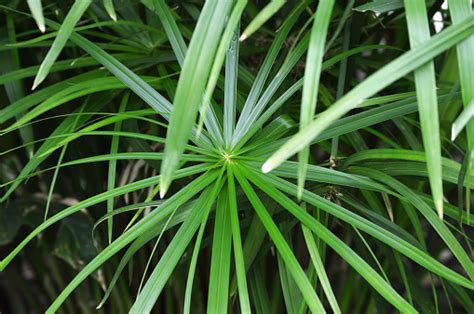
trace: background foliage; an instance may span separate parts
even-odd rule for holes
[[[473,313],[474,276],[472,241],[474,218],[471,212],[472,167],[474,92],[474,17],[470,0],[428,1],[419,0],[221,1],[108,0],[46,1],[6,1],[0,4],[0,258],[0,313],[63,312],[67,313],[222,312],[290,313],[319,312],[366,313],[416,312],[429,313]]]

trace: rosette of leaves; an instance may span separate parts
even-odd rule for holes
[[[0,111],[3,139],[19,136],[23,145],[6,144],[3,154],[8,171],[3,180],[5,203],[39,189],[45,196],[44,218],[0,263],[2,270],[14,261],[30,242],[59,221],[72,226],[71,215],[85,210],[97,219],[94,230],[101,234],[100,250],[61,290],[47,311],[56,312],[78,286],[99,269],[106,269],[105,292],[94,299],[100,309],[118,284],[123,295],[133,294],[129,312],[142,314],[156,309],[191,312],[194,308],[211,312],[354,312],[375,311],[428,312],[443,309],[472,311],[473,267],[468,229],[473,223],[469,212],[471,124],[455,143],[445,133],[464,106],[472,101],[472,63],[474,16],[468,2],[449,1],[449,12],[443,9],[440,2],[408,1],[374,16],[365,4],[363,13],[354,13],[355,1],[339,2],[328,0],[288,3],[273,1],[263,8],[246,1],[212,1],[172,4],[159,0],[134,1],[76,1],[71,7],[28,1],[39,30],[47,27],[47,34],[31,37],[31,19],[23,5],[2,6],[7,34],[3,40],[4,72],[0,77],[9,101]],[[439,11],[453,22],[432,37],[432,14]],[[136,259],[140,267],[131,267],[132,292],[124,292],[122,271]],[[55,197],[77,196],[66,209],[48,211]],[[25,51],[39,59],[40,65],[26,66]],[[46,57],[32,53],[36,47],[46,47]],[[23,87],[34,76],[32,93]],[[287,160],[298,152],[297,161]],[[464,156],[464,163],[452,160]]]

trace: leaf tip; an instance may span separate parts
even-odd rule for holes
[[[272,164],[271,160],[268,160],[262,165],[261,170],[263,173],[267,173],[270,172],[274,168]]]
[[[199,139],[202,133],[203,127],[203,120],[202,117],[199,121],[198,126],[196,132],[196,139]]]
[[[297,200],[300,201],[301,201],[303,193],[303,186],[302,186],[299,184],[297,188]]]
[[[443,206],[443,200],[442,198],[435,200],[435,206],[438,213],[439,218],[442,220],[443,220],[444,213]]]
[[[248,34],[244,32],[241,36],[240,35],[239,41],[242,42],[248,38]]]
[[[38,27],[41,32],[41,33],[45,33],[46,29],[45,24],[41,24],[43,23],[39,24],[38,23]]]
[[[456,139],[457,135],[456,125],[454,124],[453,123],[451,130],[451,141],[454,141]]]
[[[168,188],[167,186],[161,185],[160,190],[160,199],[163,199],[165,196],[167,192]]]
[[[35,78],[33,85],[31,89],[33,92],[42,82],[42,80],[40,80],[37,78],[39,77]]]

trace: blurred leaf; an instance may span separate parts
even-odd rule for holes
[[[404,7],[404,1],[402,0],[374,0],[376,1],[367,2],[366,4],[360,5],[352,9],[355,11],[364,12],[371,11],[371,12],[379,14],[399,9]]]
[[[79,212],[69,217],[65,218],[62,222],[57,234],[53,250],[53,254],[64,260],[75,269],[80,269],[94,258],[98,253],[97,245],[94,242],[92,236],[93,221],[88,215],[82,212]]]

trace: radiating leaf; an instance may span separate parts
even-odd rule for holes
[[[432,194],[439,217],[443,218],[443,189],[441,159],[440,129],[439,124],[435,71],[433,62],[430,62],[418,68],[414,71],[416,89],[423,140],[426,156],[427,166]],[[410,43],[412,48],[422,46],[430,39],[430,33],[427,14],[425,5],[425,0],[405,0],[405,9],[408,27]]]
[[[305,147],[315,138],[335,121],[351,110],[357,107],[366,99],[433,58],[445,50],[461,41],[474,33],[474,14],[457,24],[447,28],[442,32],[432,37],[426,44],[413,49],[394,60],[373,74],[347,93],[328,109],[319,115],[318,118],[305,128],[297,133],[266,161],[262,167],[262,172],[269,172],[291,156]]]
[[[117,15],[114,6],[113,0],[103,0],[103,4],[105,9],[110,17],[113,21],[117,21]]]
[[[378,14],[384,13],[402,8],[404,7],[404,1],[402,0],[373,0],[375,1],[370,1],[362,5],[357,6],[353,10],[361,12],[365,12],[370,11],[375,13]]]
[[[244,31],[240,37],[240,41],[243,41],[250,36],[256,31],[267,21],[285,4],[286,0],[271,0],[257,15],[251,22]]]
[[[256,211],[263,225],[264,225],[268,232],[295,281],[309,307],[312,312],[325,313],[324,309],[312,286],[286,241],[264,206],[260,199],[250,185],[245,177],[236,172],[236,176],[240,184]]]
[[[214,184],[207,187],[201,195],[195,205],[195,209],[192,211],[190,216],[181,226],[178,232],[174,235],[173,240],[169,243],[165,252],[161,257],[159,262],[148,279],[144,287],[138,296],[129,312],[132,313],[146,313],[150,312],[173,270],[177,264],[188,244],[212,205],[222,186],[221,181],[221,175]]]
[[[43,34],[46,30],[45,25],[43,13],[43,9],[42,5],[41,0],[27,0],[27,3],[35,21],[38,27]]]
[[[227,1],[213,2],[215,1],[206,1],[195,29],[186,56],[180,76],[173,105],[173,110],[171,114],[170,123],[167,132],[165,148],[165,157],[162,163],[161,168],[162,180],[160,188],[160,196],[163,198],[171,183],[172,175],[176,169],[185,146],[190,136],[201,101],[205,85],[209,76],[210,71],[224,26],[224,18],[228,13],[231,8],[231,3]]]
[[[302,94],[299,129],[304,129],[313,119],[315,113],[316,107],[319,83],[322,67],[322,61],[324,56],[326,37],[334,4],[334,0],[321,0],[318,5],[313,23],[306,61]],[[304,185],[310,151],[308,146],[299,152],[298,157],[299,161],[298,174],[298,197],[301,196]]]
[[[453,142],[456,138],[472,118],[474,115],[474,100],[470,102],[470,103],[462,112],[455,121],[452,125],[451,132],[451,139]]]
[[[58,57],[64,47],[72,32],[75,26],[89,6],[92,0],[76,0],[66,16],[50,49],[44,59],[39,69],[34,81],[32,89],[34,90],[45,79],[49,72],[52,66]]]

